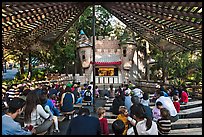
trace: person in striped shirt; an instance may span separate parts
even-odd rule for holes
[[[160,113],[161,113],[161,117],[162,118],[158,119],[157,123],[158,129],[158,134],[161,135],[168,135],[170,133],[171,127],[170,113],[169,112],[166,108],[161,108]]]

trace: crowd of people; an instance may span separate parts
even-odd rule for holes
[[[6,94],[2,94],[2,135],[27,135],[38,134],[46,131],[50,136],[55,132],[60,132],[58,120],[58,116],[62,115],[65,112],[72,112],[74,109],[74,104],[81,104],[85,101],[91,101],[93,104],[93,83],[80,85],[80,83],[69,83],[65,85],[56,84],[50,85],[49,84],[25,85],[17,86],[20,94],[19,97],[9,98]],[[180,104],[184,104],[188,102],[188,95],[185,89],[180,86],[178,90],[173,86],[168,92],[161,86],[155,93],[153,99],[150,100],[148,93],[142,91],[140,87],[130,83],[119,86],[118,89],[113,88],[112,83],[106,94],[105,93],[106,98],[113,98],[113,104],[111,108],[112,113],[117,115],[117,119],[112,124],[112,131],[117,135],[149,135],[168,134],[171,129],[171,123],[176,121],[179,119],[178,114],[180,110]],[[109,135],[110,133],[108,126],[107,119],[105,116],[106,111],[103,107],[99,107],[97,110],[98,117],[91,116],[88,108],[80,108],[76,117],[72,118],[68,127],[66,134],[69,135]],[[100,97],[101,93],[96,86],[95,97]],[[152,110],[149,105],[150,101],[155,102],[155,106]],[[19,116],[23,116],[23,122],[19,120]]]

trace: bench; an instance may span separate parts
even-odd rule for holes
[[[103,108],[107,111],[109,111],[111,107],[105,107]]]
[[[113,105],[111,104],[106,104],[103,106],[107,107],[111,107]]]
[[[108,118],[117,118],[117,115],[116,115],[111,112],[105,112],[105,117]]]
[[[184,129],[178,129],[172,130],[170,131],[170,135],[202,135],[202,127],[198,128],[194,128]]]
[[[44,131],[44,132],[36,134],[37,135],[44,135],[48,132],[46,131]]]
[[[64,120],[66,117],[62,115],[61,116],[57,116],[58,121],[60,122],[64,121]]]
[[[188,109],[182,110],[178,113],[179,117],[180,118],[184,118],[188,115],[195,113],[202,112],[202,106],[197,107]]]
[[[188,102],[188,103],[184,105],[180,105],[180,110],[189,109],[187,108],[197,107],[201,105],[202,105],[202,100],[198,100],[196,101]],[[152,109],[156,106],[150,106],[151,110]]]
[[[196,107],[197,106],[202,105],[202,100],[198,100],[196,101],[188,102],[188,103],[184,105],[180,105],[180,108],[183,109],[187,109],[192,107]]]
[[[111,100],[107,100],[106,103],[113,103],[113,101]]]
[[[67,118],[68,118],[68,120],[73,118],[74,114],[75,114],[75,110],[74,110],[70,112],[61,112],[63,115],[64,116]],[[70,117],[71,117],[71,118],[70,119]]]
[[[184,128],[185,125],[186,128],[190,128],[193,124],[194,126],[198,126],[202,125],[202,118],[188,118],[184,119],[179,119],[175,122],[172,123],[172,129],[179,129],[179,127],[182,128],[180,127]]]
[[[83,99],[82,104],[84,106],[91,106],[92,102],[93,101],[84,101]]]
[[[116,119],[107,119],[108,124],[112,124]]]
[[[79,109],[83,107],[83,105],[81,104],[74,104],[73,107],[77,109]]]

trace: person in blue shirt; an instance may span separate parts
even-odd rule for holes
[[[99,135],[101,134],[101,130],[100,123],[98,118],[93,116],[90,116],[90,112],[88,108],[81,108],[78,113],[78,116],[77,116],[72,119],[71,120],[67,130],[66,135]]]
[[[162,87],[161,85],[160,90],[162,93],[163,91],[164,97],[168,97],[168,95],[163,86]]]
[[[48,96],[47,91],[42,91],[39,96],[39,98],[41,102],[42,107],[44,108],[46,105],[49,106],[50,110],[51,111],[53,115],[57,116],[61,115],[60,114],[59,110],[55,107],[51,99],[48,99],[47,96],[47,94]]]
[[[15,98],[10,101],[9,101],[8,105],[9,107],[8,112],[4,115],[2,117],[2,135],[31,135],[36,133],[36,130],[34,128],[30,131],[28,131],[24,130],[18,122],[14,121],[15,118],[22,113],[24,105],[25,105],[25,101],[23,99],[19,98]]]

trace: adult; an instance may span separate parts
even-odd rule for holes
[[[54,133],[55,132],[59,132],[58,124],[58,120],[57,116],[61,115],[60,114],[59,110],[55,107],[51,99],[48,99],[47,96],[48,96],[46,91],[44,91],[44,93],[43,91],[39,97],[41,104],[45,111],[46,109],[46,112],[50,112],[51,116],[52,115],[55,127]],[[47,110],[46,107],[49,107]],[[55,95],[54,93],[53,95]]]
[[[60,110],[63,112],[70,112],[74,110],[73,103],[74,105],[75,100],[74,95],[71,91],[71,88],[70,87],[66,87],[65,92],[66,93],[63,93],[61,98],[60,105]]]
[[[14,121],[15,118],[22,113],[24,105],[25,105],[25,101],[23,99],[17,98],[15,98],[8,103],[9,108],[7,113],[6,114],[2,116],[2,135],[31,135],[35,133],[37,131],[34,129],[30,130],[32,131],[27,131],[23,129],[22,128],[20,124],[18,122]]]
[[[74,100],[76,101],[74,103],[75,105],[78,99],[79,97],[80,99],[80,93],[78,92],[78,88],[77,84],[74,84],[73,87],[74,88],[72,92],[74,96]]]
[[[131,116],[137,121],[135,127],[134,125],[135,135],[158,135],[158,131],[157,124],[148,117],[146,116],[145,111],[142,105],[143,104],[140,104],[135,107],[131,107]]]
[[[160,92],[160,96],[156,101],[156,103],[159,101],[162,103],[163,107],[167,109],[168,111],[169,109],[170,114],[171,118],[170,116],[171,122],[174,122],[178,120],[179,119],[179,115],[178,117],[177,112],[175,108],[172,100],[168,97],[164,97],[164,96],[163,92]]]
[[[173,97],[174,95],[179,96],[179,92],[175,86],[171,86],[170,91],[170,96]]]
[[[115,99],[113,100],[112,109],[112,113],[116,115],[120,114],[119,113],[119,108],[120,106],[124,106],[125,104],[125,98],[123,94],[119,94],[121,95],[116,95]]]
[[[81,108],[78,113],[78,116],[77,116],[72,119],[71,119],[66,135],[100,135],[101,133],[101,129],[99,119],[96,117],[90,116],[90,112],[88,108]]]
[[[52,134],[52,131],[54,127],[53,122],[53,121],[50,114],[45,112],[45,111],[40,103],[40,101],[38,96],[35,91],[30,91],[32,92],[28,93],[26,100],[25,108],[24,125],[27,126],[33,126],[36,130],[36,134],[41,133],[47,131],[48,131],[48,134]]]
[[[164,97],[168,97],[168,94],[164,88],[162,84],[160,87],[160,92],[163,92],[164,96]]]
[[[49,94],[48,92],[49,97],[51,97],[53,93],[54,94],[57,96],[58,90],[57,90],[55,85],[53,83],[52,86],[49,90]]]
[[[92,87],[90,86],[89,85],[86,91],[85,89],[84,96],[83,100],[86,101],[92,101],[93,103],[93,98],[91,90]]]
[[[128,88],[129,89],[125,90],[125,106],[127,107],[128,113],[129,115],[130,113],[130,108],[132,104],[131,99],[131,90]]]
[[[143,92],[139,87],[138,85],[138,87],[133,89],[132,91],[134,96],[137,96],[141,99],[143,96]]]
[[[188,94],[185,88],[183,86],[182,88],[181,97],[179,101],[181,105],[182,104],[187,104],[188,102]]]
[[[108,90],[109,94],[109,98],[115,98],[115,87],[114,89],[113,84],[110,84],[110,86]]]

